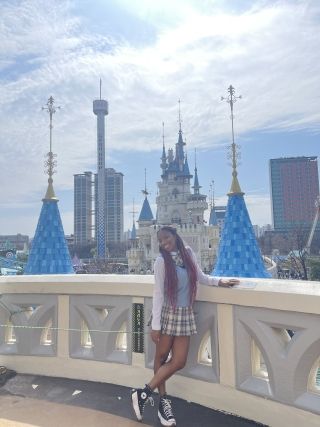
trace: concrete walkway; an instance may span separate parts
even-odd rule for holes
[[[17,375],[0,388],[0,427],[101,427],[109,427],[160,426],[157,416],[158,395],[154,394],[155,407],[148,405],[145,410],[143,422],[136,422],[131,405],[131,389],[116,385],[77,380],[29,375]],[[249,420],[233,416],[173,397],[172,402],[178,426],[189,427],[252,427],[261,425]]]
[[[104,427],[108,426],[131,427],[141,426],[140,422],[131,420],[104,412],[90,409],[72,406],[28,398],[17,396],[0,396],[0,427],[28,427],[32,426],[43,427],[68,427],[72,426],[83,427]]]

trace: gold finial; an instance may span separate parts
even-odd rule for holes
[[[57,109],[59,109],[62,107],[54,107],[54,99],[51,95],[46,105],[46,107],[42,107],[42,110],[46,110],[49,114],[50,118],[50,122],[49,126],[50,132],[50,144],[49,151],[46,156],[48,158],[45,162],[45,173],[49,175],[48,182],[48,187],[45,196],[43,200],[58,200],[55,194],[53,187],[53,181],[52,177],[54,173],[56,173],[55,167],[57,166],[56,155],[52,151],[52,129],[53,127],[52,122],[52,118]]]
[[[221,97],[221,100],[226,100],[226,102],[230,104],[231,113],[232,131],[232,143],[229,147],[230,151],[227,158],[231,160],[232,170],[232,182],[231,186],[230,191],[227,195],[239,194],[243,195],[244,194],[241,190],[239,182],[237,176],[237,165],[239,164],[240,154],[240,150],[239,152],[240,146],[234,143],[234,125],[233,118],[234,120],[233,110],[233,106],[237,99],[241,99],[243,96],[235,96],[235,89],[231,84],[228,89],[228,93],[229,93],[227,97]]]

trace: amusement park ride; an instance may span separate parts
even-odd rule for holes
[[[25,263],[17,259],[17,253],[16,249],[8,247],[4,248],[0,248],[0,271],[1,275],[12,275],[23,274],[23,270],[25,265]]]
[[[307,243],[304,249],[304,250],[309,256],[310,252],[311,244],[313,239],[317,224],[319,220],[320,206],[320,196],[318,196],[315,202],[316,211],[312,227],[310,231],[310,232]]]

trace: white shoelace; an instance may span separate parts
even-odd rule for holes
[[[174,418],[174,417],[171,405],[171,400],[170,400],[166,398],[162,398],[162,402],[164,403],[163,408],[165,414],[169,419],[169,417]]]

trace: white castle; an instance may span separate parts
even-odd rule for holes
[[[190,174],[187,158],[184,152],[185,143],[182,138],[181,121],[179,119],[179,134],[175,149],[175,155],[172,148],[166,153],[163,137],[163,149],[160,166],[162,171],[161,180],[158,184],[158,195],[156,199],[157,209],[156,219],[154,219],[149,203],[147,189],[143,191],[145,197],[138,221],[138,229],[136,229],[134,220],[131,236],[131,247],[127,252],[129,273],[153,273],[153,263],[159,252],[159,247],[157,239],[157,230],[164,225],[174,226],[187,245],[192,247],[203,270],[208,273],[212,270],[216,257],[219,240],[219,227],[213,219],[214,207],[212,203],[209,225],[205,225],[204,212],[208,207],[206,200],[207,196],[200,193],[200,188],[196,164],[194,178],[193,194],[191,190],[190,180],[194,177]]]

